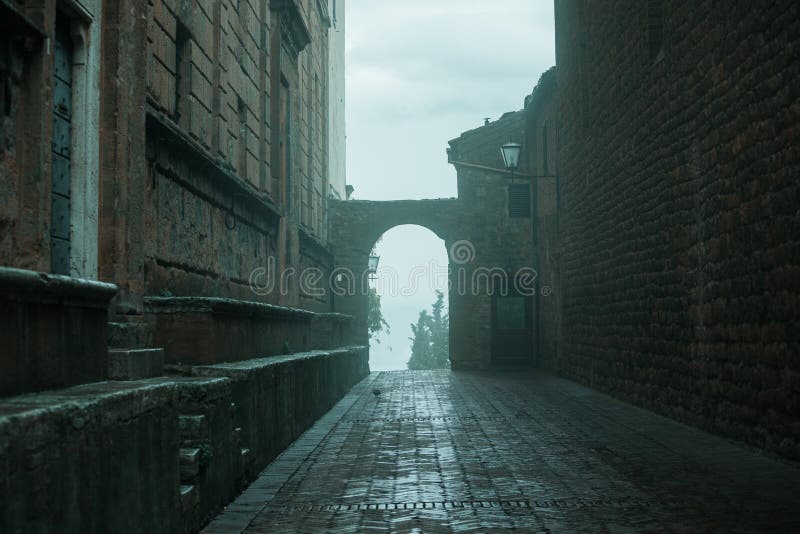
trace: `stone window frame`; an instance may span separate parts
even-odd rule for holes
[[[100,108],[101,22],[102,0],[59,0],[54,8],[69,20],[73,47],[72,80],[71,156],[70,215],[70,276],[96,280],[98,276],[100,142],[99,138]]]

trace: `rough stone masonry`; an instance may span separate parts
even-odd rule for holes
[[[593,2],[570,0],[555,3],[558,100],[562,321],[563,335],[559,367],[566,376],[680,419],[800,460],[800,224],[798,178],[800,174],[800,15],[796,2],[711,1]]]

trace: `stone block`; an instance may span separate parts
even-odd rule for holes
[[[99,382],[46,393],[30,394],[0,400],[0,503],[0,523],[4,532],[183,532],[178,489],[180,483],[178,463],[177,418],[174,383]]]
[[[224,378],[201,378],[183,377],[172,379],[159,379],[165,382],[174,381],[177,387],[179,416],[178,431],[181,449],[197,451],[196,458],[187,463],[188,457],[182,459],[183,476],[182,483],[194,486],[193,505],[184,509],[184,523],[188,531],[196,532],[243,488],[244,480],[234,426],[234,414],[232,410],[231,381]]]
[[[225,377],[231,380],[232,396],[236,406],[235,412],[241,449],[248,450],[251,464],[242,467],[249,476],[254,477],[282,450],[324,413],[355,384],[368,374],[368,347],[347,347],[334,350],[315,351],[206,366],[194,366],[191,373],[198,377]]]
[[[149,349],[109,349],[109,378],[113,380],[137,380],[145,378],[159,376],[163,373],[164,361],[164,348],[153,348]]]
[[[102,380],[108,376],[107,327],[109,302],[117,290],[116,285],[19,269],[1,267],[0,272],[0,347],[0,397]]]
[[[180,119],[181,126],[195,139],[206,148],[209,148],[211,144],[212,126],[212,118],[210,110],[206,107],[193,95],[188,95],[182,103],[182,113]]]

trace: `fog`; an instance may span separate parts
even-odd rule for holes
[[[457,195],[455,170],[447,162],[445,149],[449,140],[483,124],[483,118],[497,119],[505,112],[522,108],[524,96],[530,93],[540,74],[555,62],[552,2],[541,0],[517,0],[482,2],[471,0],[403,1],[347,0],[346,7],[347,26],[346,57],[347,182],[356,188],[352,198],[378,200],[450,197]],[[436,299],[432,283],[426,283],[407,295],[382,295],[383,314],[391,326],[391,334],[372,344],[371,363],[374,370],[404,368],[410,354],[410,323]],[[409,271],[415,264],[446,263],[444,244],[432,232],[418,226],[388,232],[379,245],[382,266],[394,268],[399,280],[409,280]]]

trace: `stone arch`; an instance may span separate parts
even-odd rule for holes
[[[456,241],[467,238],[461,202],[456,198],[439,199],[380,201],[353,200],[347,201],[331,200],[329,206],[329,244],[335,252],[336,273],[353,273],[353,279],[337,287],[332,287],[335,312],[345,313],[355,317],[356,336],[362,344],[368,344],[367,317],[368,302],[366,295],[368,288],[366,272],[369,254],[376,241],[387,231],[400,225],[419,225],[431,231],[444,241],[447,252]],[[458,325],[451,324],[451,358],[454,338],[458,335]],[[448,302],[452,310],[453,300],[451,295]],[[350,282],[354,283],[353,291],[348,286]]]

